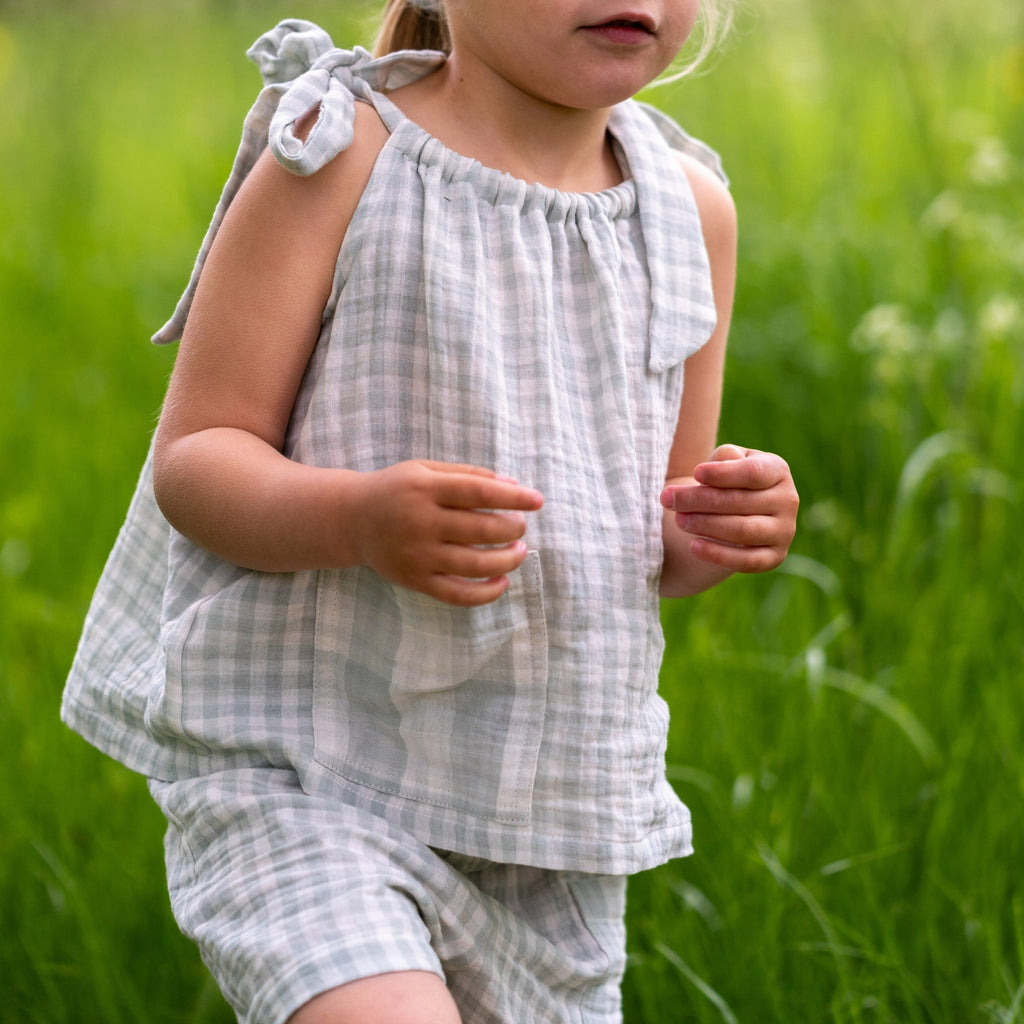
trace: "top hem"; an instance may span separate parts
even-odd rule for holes
[[[438,815],[434,806],[395,798],[341,779],[316,765],[304,773],[288,763],[269,766],[295,772],[305,792],[331,798],[387,819],[432,848],[500,863],[525,865],[549,870],[570,870],[597,874],[628,875],[654,868],[671,860],[693,854],[690,814],[678,800],[674,820],[633,839],[592,839],[584,836],[552,835],[536,831],[528,825],[506,825],[466,815]],[[109,719],[67,697],[61,707],[61,720],[97,750],[145,778],[168,782],[254,765],[253,756],[226,758],[196,751],[167,753],[152,740],[141,744],[135,731],[111,728]],[[268,767],[266,757],[257,766]]]

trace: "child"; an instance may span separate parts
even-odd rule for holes
[[[694,25],[698,0],[390,0],[378,56],[339,50],[309,22],[283,22],[250,50],[268,84],[247,119],[241,149],[183,301],[156,341],[182,340],[150,460],[92,605],[62,708],[66,721],[102,749],[144,774],[168,821],[166,855],[173,909],[243,1022],[415,1024],[606,1024],[620,1019],[625,875],[691,852],[689,815],[663,776],[667,712],[655,689],[662,650],[658,597],[691,595],[735,572],[764,572],[783,560],[794,532],[797,496],[786,464],[775,455],[715,443],[735,246],[733,211],[714,156],[662,115],[628,99],[670,66]]]

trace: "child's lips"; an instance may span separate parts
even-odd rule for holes
[[[630,13],[613,17],[597,24],[585,26],[584,30],[590,34],[598,36],[610,42],[622,45],[634,45],[648,40],[653,36],[655,27],[651,19],[643,15],[635,15]]]

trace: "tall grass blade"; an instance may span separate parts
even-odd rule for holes
[[[758,856],[779,884],[793,892],[808,909],[820,928],[826,940],[826,948],[832,957],[843,996],[844,1002],[855,1008],[851,980],[844,953],[844,948],[828,916],[821,905],[808,888],[783,867],[774,851],[760,840],[756,845]],[[855,1018],[860,1016],[855,1011]]]
[[[882,687],[850,673],[826,665],[818,674],[818,684],[847,693],[862,703],[871,707],[891,720],[902,732],[927,765],[935,764],[939,758],[938,748],[929,732],[907,706]]]
[[[723,997],[691,969],[688,964],[669,947],[660,941],[656,946],[657,950],[699,990],[715,1007],[726,1024],[738,1024],[738,1020]]]
[[[917,524],[914,514],[915,503],[924,486],[933,475],[939,472],[944,464],[954,457],[968,455],[971,451],[971,444],[962,430],[948,430],[934,434],[920,443],[907,459],[901,471],[892,514],[888,548],[889,558],[896,558],[907,546]]]

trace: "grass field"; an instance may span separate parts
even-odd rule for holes
[[[649,95],[722,152],[742,217],[740,281],[722,438],[782,452],[791,462],[803,496],[801,527],[791,561],[771,577],[738,580],[664,611],[669,646],[662,686],[674,709],[669,771],[695,816],[697,854],[634,880],[626,1024],[816,1024],[823,1021],[910,1024],[1024,1023],[1024,569],[1020,551],[1024,430],[1024,10],[1017,0],[964,2],[749,0],[730,45],[703,75]],[[0,1022],[15,1024],[202,1024],[233,1019],[169,915],[163,879],[160,818],[137,778],[95,753],[57,721],[58,699],[90,592],[117,529],[148,441],[173,353],[145,342],[174,306],[226,172],[258,77],[240,56],[252,38],[282,15],[312,17],[345,43],[368,39],[361,5],[295,0],[64,3],[0,5],[0,713]]]

